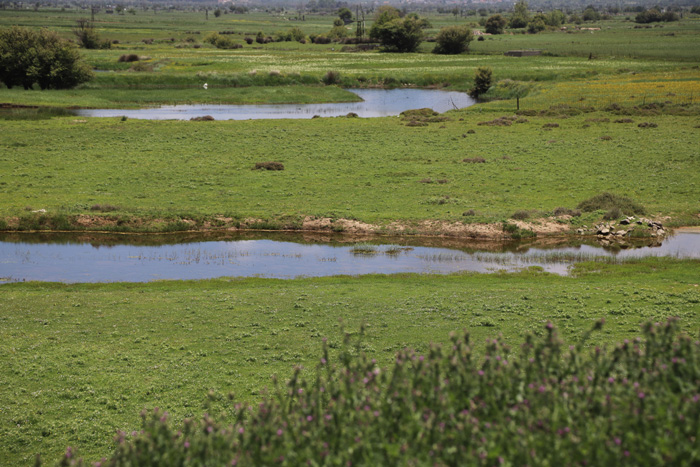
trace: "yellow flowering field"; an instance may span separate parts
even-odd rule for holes
[[[591,106],[608,105],[614,103],[629,105],[656,102],[671,102],[675,104],[687,104],[700,102],[700,72],[695,69],[685,69],[672,72],[640,73],[628,73],[616,75],[601,76],[594,79],[567,81],[554,83],[544,88],[534,97],[543,104],[563,103],[567,104],[578,103]]]

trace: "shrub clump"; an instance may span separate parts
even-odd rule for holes
[[[448,117],[441,115],[437,112],[429,108],[423,108],[419,109],[414,109],[405,111],[400,114],[401,121],[406,121],[422,123],[437,123],[442,122],[449,121]]]
[[[486,160],[482,157],[474,157],[470,158],[467,158],[463,159],[463,162],[468,163],[486,163]]]
[[[139,61],[140,57],[136,54],[124,54],[119,57],[118,62],[132,62]]]
[[[651,122],[643,122],[637,125],[640,128],[657,128],[658,126],[658,124]]]
[[[328,71],[322,78],[322,82],[326,85],[332,85],[339,84],[341,79],[341,76],[339,72],[335,71]]]
[[[700,343],[679,333],[679,324],[673,319],[664,324],[648,324],[643,327],[643,338],[595,349],[588,349],[589,330],[575,345],[565,345],[550,322],[545,325],[541,337],[526,336],[518,351],[512,350],[499,338],[488,340],[483,358],[476,355],[469,334],[452,334],[448,346],[431,345],[425,354],[406,349],[398,353],[391,366],[384,369],[362,351],[362,343],[347,338],[333,361],[325,341],[316,371],[306,376],[298,366],[285,383],[274,382],[274,391],[253,408],[231,402],[226,420],[206,415],[175,426],[161,409],[142,411],[142,431],[116,435],[116,449],[103,465],[154,465],[154,459],[168,459],[168,465],[188,465],[195,459],[202,465],[449,465],[587,465],[694,465],[700,461],[696,438],[700,425]],[[75,453],[69,448],[60,465],[80,465]],[[592,329],[598,330],[604,325],[599,320]]]
[[[530,218],[531,213],[529,211],[525,210],[518,210],[511,215],[511,218],[517,220],[525,220],[529,218]]]
[[[578,209],[573,209],[562,207],[558,207],[552,212],[553,216],[557,217],[562,216],[566,216],[577,217],[581,216],[581,211]]]
[[[255,170],[259,170],[263,169],[273,171],[279,171],[284,170],[284,166],[283,163],[279,162],[269,161],[271,162],[260,162],[256,163],[254,168]]]
[[[635,202],[628,197],[607,192],[602,193],[581,202],[580,204],[576,207],[584,212],[591,212],[599,210],[605,210],[610,211],[614,209],[619,209],[622,213],[619,215],[625,214],[629,215],[634,214],[641,215],[645,214],[645,210],[643,206]]]

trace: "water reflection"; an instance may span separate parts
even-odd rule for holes
[[[46,234],[0,234],[0,282],[29,280],[69,282],[111,282],[118,281],[141,282],[163,279],[200,279],[226,276],[284,278],[311,276],[411,273],[448,273],[468,271],[485,273],[501,270],[511,271],[531,266],[539,266],[550,273],[566,274],[570,265],[576,262],[595,259],[612,262],[647,256],[665,256],[700,259],[700,232],[680,232],[659,243],[614,251],[581,241],[566,243],[565,239],[546,239],[542,241],[524,243],[481,242],[477,244],[465,240],[426,238],[352,238],[336,235],[247,233],[243,234],[172,235]]]
[[[217,105],[209,104],[162,106],[156,108],[134,109],[80,109],[75,111],[76,115],[88,117],[114,117],[125,116],[129,118],[157,120],[187,120],[198,117],[210,116],[217,120],[278,119],[308,119],[314,116],[329,117],[344,116],[352,112],[363,118],[395,116],[406,110],[424,108],[430,108],[439,113],[454,109],[468,107],[476,102],[465,93],[420,89],[350,89],[350,91],[362,98],[361,102],[313,104],[251,105]]]

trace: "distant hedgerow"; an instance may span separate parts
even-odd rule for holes
[[[104,466],[149,465],[466,465],[697,465],[700,461],[697,438],[700,427],[700,343],[680,334],[676,319],[663,324],[648,324],[643,327],[643,337],[611,347],[588,349],[589,330],[576,345],[563,345],[551,323],[545,325],[541,337],[527,336],[516,353],[499,338],[487,340],[484,357],[476,357],[469,334],[452,335],[448,346],[432,345],[424,355],[407,349],[398,353],[391,368],[382,368],[362,352],[361,337],[353,343],[348,335],[333,364],[325,341],[316,371],[303,373],[298,366],[286,383],[275,382],[274,392],[253,408],[231,402],[226,416],[186,419],[180,427],[170,424],[167,412],[157,409],[142,412],[142,430],[129,435],[118,432],[114,454],[99,464]],[[60,465],[84,465],[69,447]],[[482,320],[484,327],[493,324],[488,320]],[[592,330],[602,328],[600,320]]]

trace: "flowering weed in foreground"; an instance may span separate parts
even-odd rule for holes
[[[304,378],[298,367],[285,385],[276,385],[275,392],[256,407],[232,406],[232,417],[225,422],[206,415],[200,420],[186,420],[182,428],[171,427],[164,411],[143,412],[143,430],[129,437],[120,432],[114,456],[97,464],[115,466],[181,465],[185,466],[246,465],[680,465],[696,465],[700,460],[700,342],[679,335],[675,319],[663,324],[648,324],[643,328],[644,339],[621,343],[612,349],[585,349],[585,342],[591,330],[578,345],[564,346],[550,323],[542,338],[527,337],[519,352],[512,352],[498,339],[489,341],[483,359],[473,355],[469,335],[453,336],[448,347],[433,346],[426,356],[407,350],[399,353],[392,368],[382,369],[360,351],[359,343],[353,347],[348,336],[335,364],[331,364],[325,345],[315,379]],[[69,448],[60,465],[82,465]],[[593,330],[603,327],[600,321]]]

